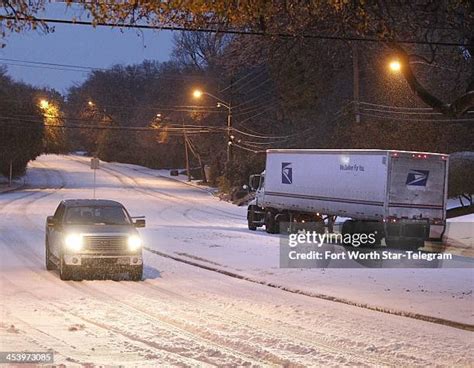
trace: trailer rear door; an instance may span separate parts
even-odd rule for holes
[[[445,220],[445,190],[447,170],[447,157],[439,155],[422,155],[418,154],[392,155],[390,160],[389,173],[388,204],[388,215],[400,218],[407,218],[440,219]]]

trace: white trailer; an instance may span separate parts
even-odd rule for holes
[[[408,240],[419,246],[428,234],[430,224],[444,224],[446,216],[448,155],[431,153],[385,150],[350,150],[276,149],[267,151],[266,168],[262,174],[251,176],[250,187],[256,190],[256,198],[248,207],[248,221],[249,229],[254,230],[259,226],[265,225],[267,232],[273,233],[279,231],[279,222],[321,221],[339,216],[352,219],[344,224],[343,231],[350,232],[364,228],[363,224],[372,224],[365,229],[376,229],[385,236],[387,243]]]

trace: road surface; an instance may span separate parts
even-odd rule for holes
[[[44,221],[62,199],[92,197],[92,174],[85,157],[48,155],[41,157],[29,165],[27,177],[28,187],[19,192],[0,194],[0,298],[1,302],[0,351],[54,351],[56,363],[71,366],[113,365],[154,367],[162,365],[179,366],[355,366],[469,366],[474,364],[474,339],[471,331],[389,314],[294,293],[239,279],[180,262],[145,251],[145,276],[142,282],[133,282],[121,279],[61,281],[55,271],[46,271],[44,265]],[[396,274],[397,270],[376,270],[359,274],[346,270],[279,270],[277,264],[278,238],[261,232],[249,233],[245,227],[245,210],[217,200],[203,190],[160,176],[154,171],[129,165],[105,164],[98,174],[98,197],[121,201],[133,215],[147,215],[147,229],[142,231],[147,248],[205,265],[260,279],[290,284],[350,299],[357,296],[353,289],[358,284],[363,297],[375,305],[392,305],[396,309],[434,315],[469,323],[472,313],[472,270],[456,270],[460,274],[447,273],[431,284],[433,274],[423,273],[407,295],[408,273]],[[393,272],[393,282],[383,282],[387,271]],[[419,292],[417,285],[426,283],[427,293]],[[379,290],[392,288],[392,293]]]

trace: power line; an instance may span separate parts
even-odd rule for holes
[[[37,68],[43,68],[47,69],[80,72],[101,71],[105,72],[114,70],[113,67],[107,68],[87,66],[68,64],[63,64],[46,62],[30,60],[25,60],[6,58],[0,58],[0,64],[24,67]],[[191,80],[202,79],[206,80],[211,79],[220,79],[220,78],[211,76],[193,75],[185,75],[178,73],[174,73],[172,77],[169,72],[162,75],[158,69],[156,74],[161,74],[154,77],[153,79],[163,79],[176,80],[187,79]]]
[[[248,80],[244,83],[236,88],[234,91],[235,92],[236,92],[240,91],[243,87],[256,80],[263,74],[267,71],[266,70],[264,67],[262,70],[257,73],[254,77]]]
[[[243,150],[251,152],[255,154],[261,153],[265,153],[267,151],[263,150],[254,150],[240,145],[235,143],[232,143],[233,148],[234,147],[237,147]]]
[[[392,116],[382,115],[367,113],[361,113],[362,117],[363,116],[375,117],[387,120],[407,121],[428,122],[436,122],[457,123],[461,123],[470,122],[474,123],[474,118],[470,118],[465,119],[461,118],[455,119],[432,119],[420,118],[402,117],[398,117]]]
[[[266,107],[270,105],[275,107],[279,105],[279,101],[278,99],[274,97],[257,105],[244,109],[242,109],[246,111],[242,111],[242,110],[237,113],[233,114],[234,117],[239,116],[241,116],[256,112],[261,110],[261,109]]]
[[[1,61],[14,62],[28,63],[40,65],[51,66],[66,67],[75,68],[79,68],[87,70],[107,70],[103,68],[102,68],[87,66],[82,66],[67,64],[51,63],[49,62],[31,61],[17,59],[5,58],[0,58]]]
[[[236,81],[230,84],[226,87],[223,89],[219,91],[221,93],[231,88],[232,87],[234,87],[240,83],[245,79],[258,71],[258,67],[257,69],[254,69],[247,73],[242,77],[240,78]]]
[[[407,110],[412,110],[429,111],[433,111],[433,108],[426,108],[410,107],[392,106],[380,104],[377,104],[368,102],[358,101],[358,104],[362,105],[366,105],[370,106],[379,107],[390,109]],[[352,101],[353,103],[356,101]]]
[[[47,127],[62,129],[75,129],[98,130],[115,130],[126,131],[147,132],[152,131],[158,133],[167,133],[173,135],[182,135],[183,130],[190,134],[213,133],[223,133],[223,128],[216,127],[208,128],[201,128],[197,126],[193,127],[172,127],[170,128],[166,127],[154,128],[150,127],[108,126],[87,125],[53,124],[44,123],[40,120],[22,118],[8,117],[0,117],[0,120],[5,120],[7,121],[0,126],[5,126],[9,125],[13,127],[18,127],[18,125],[14,125],[11,121],[17,121],[21,123],[28,123],[30,126],[35,124],[37,128]]]
[[[327,40],[354,41],[377,43],[393,42],[397,43],[406,44],[433,45],[443,46],[472,47],[474,45],[470,43],[434,41],[411,39],[397,39],[383,40],[375,38],[348,36],[335,36],[303,33],[297,34],[282,32],[278,32],[272,33],[264,31],[257,31],[238,29],[222,29],[216,28],[194,27],[159,25],[134,24],[128,23],[96,22],[89,21],[32,17],[30,18],[19,16],[0,15],[0,20],[23,21],[32,21],[55,24],[79,25],[83,25],[99,27],[113,27],[129,29],[163,30],[174,31],[179,31],[209,33],[218,33],[238,35],[263,36],[286,38],[320,39]]]
[[[418,115],[446,115],[431,108],[417,108],[405,107],[389,106],[385,105],[361,102],[361,109],[368,111],[378,112],[392,114]],[[467,111],[466,114],[474,114],[474,111]],[[369,106],[369,108],[363,107],[363,105]]]

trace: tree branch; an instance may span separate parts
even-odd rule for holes
[[[439,99],[429,91],[419,82],[412,69],[409,62],[410,56],[400,44],[391,43],[389,46],[396,51],[402,65],[402,73],[409,86],[412,90],[422,101],[435,110],[449,116],[460,117],[468,111],[474,108],[474,90],[469,90],[463,95],[459,97],[451,103],[444,102]]]

